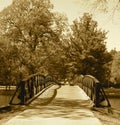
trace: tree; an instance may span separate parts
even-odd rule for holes
[[[98,13],[99,10],[100,12],[109,13],[110,10],[111,13],[109,14],[115,15],[113,14],[118,13],[116,12],[120,10],[120,0],[90,0],[88,1],[84,1],[85,4],[83,5],[86,5],[88,8],[88,6],[93,7],[91,8],[95,11],[96,9]]]
[[[103,82],[108,69],[107,69],[106,65],[111,59],[111,55],[107,52],[106,47],[105,38],[106,40],[106,32],[101,30],[97,28],[98,25],[96,21],[92,20],[92,15],[85,13],[82,18],[79,19],[81,20],[74,20],[72,27],[72,32],[73,32],[71,36],[71,47],[70,52],[72,57],[73,57],[72,59],[74,66],[77,70],[78,73],[86,74],[90,74],[95,76],[97,78],[102,82]]]
[[[60,47],[61,45],[62,37],[65,31],[65,27],[67,26],[67,20],[66,16],[63,15],[58,13],[54,13],[51,11],[53,6],[50,2],[49,0],[41,0],[43,1],[37,0],[25,0],[27,1],[21,0],[14,0],[12,5],[11,5],[0,13],[0,20],[1,36],[6,38],[9,43],[11,47],[15,47],[17,51],[15,52],[14,50],[14,53],[18,54],[17,59],[19,63],[19,69],[23,76],[31,74],[38,72],[44,67],[45,68],[50,62],[50,65],[52,62],[54,66],[55,61],[54,57],[59,57],[58,53],[62,52],[62,48]],[[49,60],[53,59],[53,61]]]
[[[18,82],[22,79],[20,76],[21,73],[19,67],[20,63],[17,57],[18,55],[18,50],[15,46],[11,46],[7,41],[9,40],[4,38],[1,38],[0,43],[0,54],[1,52],[0,57],[0,80],[2,83],[3,84],[7,86],[12,84],[16,84]]]
[[[82,1],[77,1],[82,3],[79,4],[82,6],[80,7],[85,9],[94,15],[94,17],[104,18],[102,20],[106,22],[107,23],[112,21],[112,23],[114,22],[119,23],[119,18],[120,18],[119,14],[120,10],[120,0],[86,0]],[[100,16],[102,15],[103,17]]]
[[[18,55],[22,65],[23,65],[27,68],[29,73],[35,73],[37,68],[40,63],[35,63],[40,61],[40,58],[36,58],[37,55],[37,57],[41,56],[37,54],[41,47],[44,40],[50,36],[55,36],[55,34],[50,27],[52,25],[52,21],[53,15],[50,11],[51,8],[52,10],[52,5],[49,0],[45,0],[41,1],[37,0],[25,0],[27,1],[21,0],[14,0],[13,4],[4,10],[1,14],[1,19],[0,17],[2,24],[1,22],[2,35],[3,35],[9,39],[12,43],[11,44],[15,45],[19,50],[20,55]]]

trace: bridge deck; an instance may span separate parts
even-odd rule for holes
[[[60,87],[60,88],[56,85],[54,85],[46,91],[30,104],[27,109],[22,112],[5,123],[2,125],[38,125],[36,124],[45,125],[101,125],[101,123],[94,115],[91,110],[92,104],[88,97],[84,92],[82,89],[77,86],[73,86],[65,85]],[[53,90],[55,90],[54,93],[55,94],[53,94]],[[52,94],[52,98],[49,98]]]

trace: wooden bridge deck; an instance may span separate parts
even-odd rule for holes
[[[91,109],[91,108],[93,105],[89,98],[82,89],[77,86],[74,86],[64,85],[60,87],[57,85],[53,85],[52,87],[47,90],[29,105],[27,107],[24,111],[20,113],[16,116],[2,124],[5,125],[48,125],[101,125],[101,123],[94,115]],[[53,90],[55,90],[54,93],[53,95]],[[52,98],[51,96],[52,94]]]

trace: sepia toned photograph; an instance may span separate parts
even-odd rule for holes
[[[0,125],[120,125],[120,0],[0,0]]]

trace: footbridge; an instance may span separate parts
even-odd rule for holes
[[[56,82],[55,78],[51,76],[44,76],[39,74],[35,74],[30,76],[19,83],[15,92],[13,96],[10,101],[10,105],[25,105],[25,109],[19,113],[15,116],[3,123],[0,124],[5,125],[22,125],[20,124],[27,125],[33,125],[37,124],[44,125],[75,125],[102,125],[102,124],[99,119],[95,117],[93,112],[91,110],[93,106],[97,107],[104,106],[110,107],[110,104],[100,82],[95,78],[94,77],[89,75],[76,77],[74,81],[74,85],[68,82],[61,85],[60,82]],[[105,101],[104,105],[102,105],[103,100],[104,101]]]

